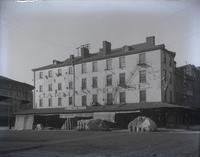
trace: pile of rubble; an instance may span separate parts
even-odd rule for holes
[[[110,130],[111,127],[112,129],[113,123],[103,120],[99,119],[92,119],[90,120],[79,120],[77,123],[77,128],[79,131],[84,130],[99,131],[105,131]]]
[[[141,116],[139,116],[128,124],[128,128],[130,132],[148,132],[155,131],[157,130],[157,126],[155,122],[151,119],[147,117]]]

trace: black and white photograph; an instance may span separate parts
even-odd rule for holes
[[[0,0],[0,157],[200,157],[200,0]]]

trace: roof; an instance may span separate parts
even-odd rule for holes
[[[85,109],[71,110],[67,110],[64,108],[49,108],[35,109],[27,110],[14,113],[17,115],[22,115],[33,114],[37,115],[42,114],[64,114],[79,113],[83,113],[102,112],[108,112],[127,111],[131,111],[145,109],[150,109],[169,108],[175,108],[190,109],[189,107],[176,105],[172,104],[165,103],[159,102],[146,102],[144,103],[132,103],[122,104],[108,105],[90,106]]]
[[[112,49],[110,53],[109,54],[105,54],[100,51],[96,53],[90,54],[90,56],[84,58],[80,56],[75,57],[74,60],[74,64],[78,64],[86,62],[94,61],[99,60],[116,57],[128,55],[135,54],[139,53],[144,52],[161,49],[165,50],[170,53],[174,54],[175,56],[175,53],[167,50],[168,49],[165,49],[165,45],[163,44],[159,45],[155,45],[147,43],[139,43],[141,44],[137,44],[129,46],[127,46],[131,49],[128,51],[124,51],[124,46],[120,48]],[[56,64],[51,64],[46,66],[38,67],[40,68],[31,69],[34,71],[50,69],[55,68],[71,65],[72,65],[72,62],[70,58],[69,58],[65,60]]]
[[[0,75],[0,81],[5,83],[6,82],[18,84],[26,87],[31,89],[35,88],[31,85],[23,82],[21,82],[5,77]]]

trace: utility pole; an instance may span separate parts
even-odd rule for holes
[[[73,67],[73,105],[75,108],[75,70],[74,59],[74,55],[71,55],[70,58],[71,58],[71,62]]]

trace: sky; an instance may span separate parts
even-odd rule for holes
[[[63,61],[71,54],[77,55],[77,47],[84,44],[91,43],[90,53],[98,52],[102,45],[102,41],[105,40],[112,42],[112,48],[116,48],[128,45],[144,42],[146,37],[154,35],[156,38],[156,44],[165,44],[167,49],[176,52],[176,58],[177,66],[188,64],[193,64],[200,67],[200,0],[0,0],[0,75],[1,75],[23,82],[28,83],[33,85],[33,74],[32,69],[51,64],[54,59]]]

